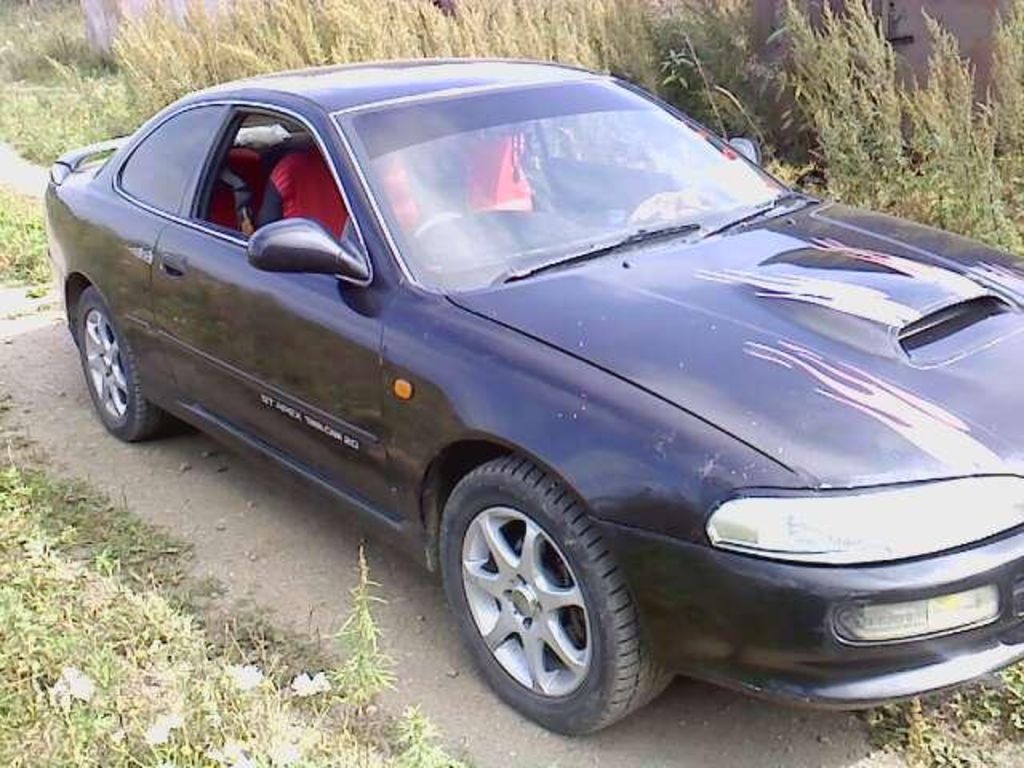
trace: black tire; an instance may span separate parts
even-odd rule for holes
[[[96,413],[107,430],[116,437],[126,442],[139,442],[155,436],[166,425],[166,413],[148,401],[143,394],[134,353],[125,336],[121,331],[116,319],[100,293],[93,287],[89,287],[81,295],[73,310],[75,334],[87,387]],[[86,322],[91,312],[100,312],[108,321],[119,351],[117,357],[125,379],[126,406],[123,414],[119,415],[111,412],[104,404],[93,380],[87,355]]]
[[[505,702],[547,729],[567,735],[585,734],[604,728],[654,699],[672,679],[652,658],[642,631],[635,603],[622,574],[596,526],[590,522],[579,500],[559,482],[527,459],[510,455],[484,464],[461,479],[446,503],[441,526],[441,565],[445,591],[462,636],[482,675]],[[510,507],[534,521],[563,554],[583,595],[590,623],[589,638],[592,645],[589,668],[578,688],[561,697],[542,695],[516,680],[496,659],[482,637],[472,616],[463,579],[463,541],[472,522],[482,511],[495,507]]]

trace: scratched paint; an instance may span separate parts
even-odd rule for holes
[[[928,400],[920,397],[844,362],[834,362],[796,344],[781,341],[775,346],[753,342],[745,343],[746,354],[790,370],[803,372],[819,384],[815,391],[822,396],[858,411],[882,424],[943,464],[960,468],[998,470],[1003,465],[998,455],[972,435],[969,426],[956,415]]]
[[[920,319],[926,312],[920,308],[907,305],[882,290],[865,285],[800,274],[775,274],[742,270],[699,270],[694,275],[700,279],[727,284],[742,285],[757,289],[756,295],[761,298],[796,302],[824,307],[846,314],[898,328]],[[893,273],[929,283],[949,294],[954,302],[976,298],[989,294],[984,286],[965,276],[944,268],[873,250],[850,247],[836,240],[823,238],[811,241],[810,246],[817,251],[838,254],[852,261],[875,265]]]
[[[742,285],[759,289],[756,294],[760,298],[776,299],[820,306],[851,315],[896,327],[901,327],[920,318],[921,312],[890,297],[885,293],[871,287],[818,278],[794,275],[760,275],[749,271],[731,270],[712,271],[702,270],[696,273],[697,278],[715,282]]]
[[[840,253],[849,258],[883,267],[893,272],[916,279],[922,280],[945,289],[955,296],[963,300],[979,297],[987,293],[983,287],[968,277],[946,268],[878,251],[851,247],[833,239],[820,238],[812,241],[812,246],[818,250],[831,253]]]

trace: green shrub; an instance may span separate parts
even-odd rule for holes
[[[1003,178],[1007,208],[1015,214],[1017,228],[1024,232],[1024,0],[1012,0],[1007,13],[998,26],[994,38],[990,101],[996,129],[996,138],[1000,169]]]
[[[997,153],[997,122],[988,106],[976,104],[973,70],[961,57],[955,37],[929,17],[927,21],[932,44],[927,82],[907,94],[910,150],[914,159],[914,171],[908,182],[913,192],[904,203],[904,212],[939,227],[980,238],[1000,247],[1021,250],[1021,235],[1007,215]]]
[[[1019,157],[1024,156],[1024,0],[1013,0],[1006,15],[997,26],[993,42],[993,57],[991,75],[991,97],[1001,155]]]
[[[1019,17],[1023,4],[1018,0],[1007,24],[1000,27],[996,85],[1002,107],[977,102],[973,69],[961,56],[954,36],[933,20],[927,19],[932,48],[927,77],[919,84],[904,84],[898,73],[896,55],[866,0],[848,2],[845,13],[835,13],[826,4],[820,25],[813,24],[805,12],[790,0],[785,17],[791,50],[787,76],[797,102],[813,132],[832,196],[851,204],[888,211],[1018,251],[1022,249],[1021,229],[1009,214],[1016,185],[1009,170],[1018,166],[1024,131],[1017,122],[1024,98],[1024,81],[1019,79],[1023,57],[1019,33],[1024,26]]]
[[[150,112],[192,90],[220,82],[261,73],[323,64],[390,59],[462,56],[498,56],[556,60],[624,74],[652,87],[659,79],[646,0],[462,0],[453,16],[422,0],[237,0],[231,10],[211,15],[203,3],[191,3],[184,25],[167,12],[155,11],[125,26],[115,46],[116,56],[141,104]]]
[[[850,1],[846,15],[838,15],[826,4],[820,26],[815,26],[802,9],[790,0],[785,12],[791,50],[787,77],[795,98],[805,119],[815,135],[820,156],[828,174],[830,193],[841,200],[870,207],[891,209],[903,199],[908,160],[903,145],[904,98],[898,82],[895,55],[868,6],[861,0]]]
[[[130,131],[138,122],[140,115],[128,102],[128,93],[123,80],[114,72],[112,62],[93,53],[86,43],[84,18],[77,0],[38,0],[33,3],[1,4],[0,10],[0,135],[30,160],[45,164],[68,149]]]
[[[763,56],[754,34],[754,4],[746,0],[686,0],[667,7],[654,24],[656,42],[661,53],[663,77],[662,89],[665,97],[721,134],[732,136],[755,136],[768,145],[791,148],[799,143],[783,94],[782,66]]]
[[[50,280],[50,267],[46,252],[46,244],[41,205],[39,201],[24,197],[0,186],[0,281],[5,282],[38,284]]]

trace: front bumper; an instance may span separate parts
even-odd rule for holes
[[[842,709],[862,708],[958,685],[1002,668],[1024,658],[1024,531],[958,551],[894,564],[845,567],[796,565],[749,557],[606,522],[603,530],[632,586],[657,657],[668,669],[767,697]],[[833,629],[835,611],[852,601],[895,602],[925,599],[989,584],[998,585],[1001,616],[992,624],[939,637],[882,644],[853,645],[840,640]]]

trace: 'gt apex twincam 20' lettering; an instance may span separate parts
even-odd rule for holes
[[[267,407],[272,408],[293,419],[303,423],[307,426],[321,433],[354,450],[360,450],[360,442],[355,438],[341,432],[309,414],[304,412],[270,395],[264,393],[259,395],[262,404]]]

